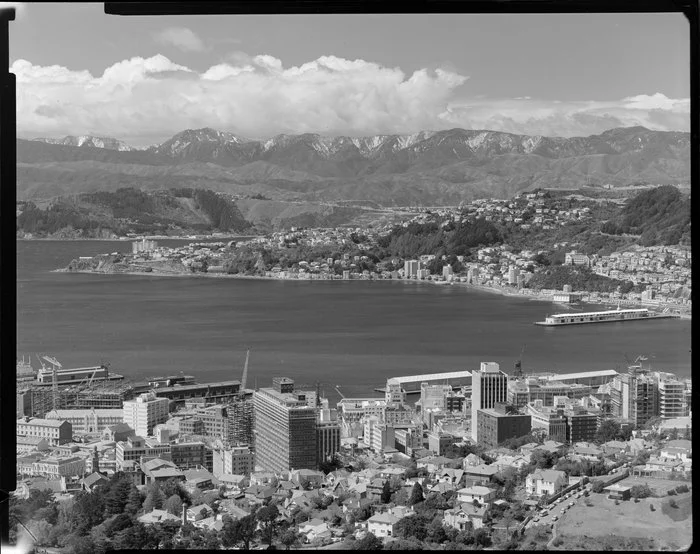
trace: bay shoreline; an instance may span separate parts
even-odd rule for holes
[[[459,282],[446,282],[442,281],[407,279],[354,279],[350,280],[336,279],[296,279],[278,278],[269,276],[216,273],[172,273],[139,271],[119,272],[109,272],[82,270],[68,270],[64,268],[53,270],[53,272],[64,273],[98,274],[107,275],[129,275],[155,277],[206,278],[256,280],[305,282],[322,281],[387,282],[417,283],[430,284],[436,286],[459,286],[471,290],[511,297],[527,299],[532,301],[547,302],[557,305],[564,309],[572,307],[552,300],[551,295],[538,293],[526,294],[515,292],[502,287],[485,286]],[[681,313],[679,318],[687,320],[693,319],[691,314]],[[602,301],[598,304],[609,304],[613,301]],[[634,306],[645,306],[641,303]],[[652,306],[651,311],[655,311]]]

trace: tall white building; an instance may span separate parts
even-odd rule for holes
[[[166,398],[158,398],[153,391],[139,395],[136,399],[123,402],[123,422],[133,429],[138,436],[147,436],[151,435],[155,426],[168,420],[169,406],[169,400]]]
[[[404,264],[404,278],[416,277],[418,275],[418,271],[421,269],[421,265],[420,261],[416,260],[407,260]]]
[[[405,393],[401,386],[401,382],[394,378],[389,378],[386,384],[385,395],[386,405],[387,407],[399,405],[403,405],[405,401]]]
[[[492,409],[497,402],[507,402],[507,383],[508,379],[507,374],[501,371],[498,363],[492,362],[482,362],[479,371],[472,371],[471,435],[473,440],[477,442],[477,412],[481,409]]]

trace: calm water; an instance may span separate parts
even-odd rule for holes
[[[203,380],[240,379],[247,349],[251,349],[249,385],[269,386],[272,376],[288,375],[300,384],[318,381],[331,399],[336,385],[347,396],[365,395],[392,376],[473,369],[482,361],[496,361],[509,372],[525,343],[523,366],[526,372],[555,370],[563,373],[626,367],[625,356],[648,355],[653,368],[690,376],[691,321],[672,320],[619,323],[550,329],[531,324],[561,309],[552,304],[469,290],[463,287],[399,282],[307,282],[50,273],[76,257],[115,251],[130,251],[129,241],[18,241],[18,355],[38,353],[54,356],[67,368],[110,361],[112,370],[133,378],[185,371]],[[189,241],[161,241],[169,245],[185,244]]]

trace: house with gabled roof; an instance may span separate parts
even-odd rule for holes
[[[495,476],[499,471],[498,467],[492,464],[490,465],[482,464],[478,466],[472,466],[464,468],[464,473],[465,483],[467,486],[480,485],[486,485],[494,480]]]
[[[157,509],[153,509],[152,511],[141,516],[137,518],[139,522],[143,523],[145,525],[152,525],[167,522],[172,522],[181,523],[181,518],[172,514],[165,510]]]
[[[452,527],[460,531],[467,529],[471,525],[475,529],[483,528],[483,519],[488,507],[487,505],[476,506],[472,503],[462,503],[449,510],[444,510],[443,517],[444,524]]]
[[[459,503],[471,503],[475,500],[479,502],[479,504],[488,504],[496,498],[496,490],[482,486],[472,486],[463,488],[457,491],[457,498]]]
[[[395,536],[396,532],[396,524],[404,517],[400,517],[389,512],[382,512],[384,513],[375,514],[367,520],[367,527],[368,531],[380,539],[383,538]]]
[[[207,504],[201,504],[193,507],[187,508],[186,512],[187,516],[187,521],[191,522],[195,522],[210,516],[213,512],[213,509]]]
[[[304,538],[308,542],[312,542],[315,540],[322,538],[330,538],[331,532],[327,522],[317,518],[314,518],[299,525],[298,531]]]
[[[109,484],[109,478],[106,476],[98,472],[94,472],[79,481],[82,489],[88,492],[92,492],[96,488],[100,486],[105,486]]]
[[[463,460],[463,464],[462,466],[464,470],[468,467],[473,467],[481,465],[483,462],[482,458],[473,453],[469,453]]]
[[[539,496],[547,495],[551,496],[557,493],[568,484],[566,473],[562,471],[550,469],[537,469],[526,477],[526,490],[528,494]]]

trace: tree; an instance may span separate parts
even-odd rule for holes
[[[174,515],[178,516],[182,513],[182,509],[183,503],[178,494],[174,494],[165,501],[163,505],[163,509]]]
[[[424,500],[424,493],[423,488],[420,483],[416,482],[414,485],[409,501],[409,505],[414,505]]]
[[[397,522],[395,526],[396,534],[398,536],[406,539],[413,538],[419,541],[424,541],[427,535],[427,525],[429,522],[426,518],[419,514],[414,514],[406,517]]]
[[[600,443],[604,443],[613,440],[620,435],[621,429],[620,424],[614,420],[610,419],[605,419],[607,420],[602,421],[596,433],[596,442]]]
[[[261,534],[268,544],[268,546],[271,546],[274,535],[275,525],[275,521],[280,512],[274,504],[269,506],[265,506],[259,509],[256,514],[256,518],[262,524]]]
[[[125,507],[128,502],[131,489],[131,483],[125,478],[121,477],[111,483],[110,489],[105,496],[105,515],[107,516],[123,513]]]
[[[164,499],[163,494],[159,486],[156,484],[152,486],[143,504],[143,508],[144,512],[148,513],[155,509],[161,509],[163,505]]]
[[[391,490],[389,481],[388,480],[384,482],[381,495],[381,502],[385,504],[389,503],[391,500],[391,496],[392,492]]]
[[[126,513],[127,513],[133,516],[137,514],[141,508],[143,504],[143,499],[140,492],[133,483],[131,484],[129,493],[128,500],[124,509]]]
[[[286,550],[290,550],[291,547],[299,545],[301,542],[301,536],[293,528],[289,528],[280,534],[280,542],[284,545]]]
[[[490,546],[492,542],[489,533],[485,529],[481,528],[474,531],[474,539],[476,544],[481,546],[486,547]]]
[[[597,481],[593,481],[591,489],[592,492],[597,493],[601,493],[603,490],[605,486],[603,481],[595,480]]]
[[[445,542],[447,539],[447,534],[445,528],[443,524],[443,519],[440,515],[436,515],[432,521],[428,525],[426,529],[428,539],[432,542],[441,543]]]
[[[383,546],[382,541],[373,534],[368,532],[363,538],[355,542],[353,546],[353,550],[382,550]]]
[[[649,486],[645,483],[644,485],[635,485],[631,487],[630,493],[631,497],[636,498],[646,498],[652,496],[652,492]]]

